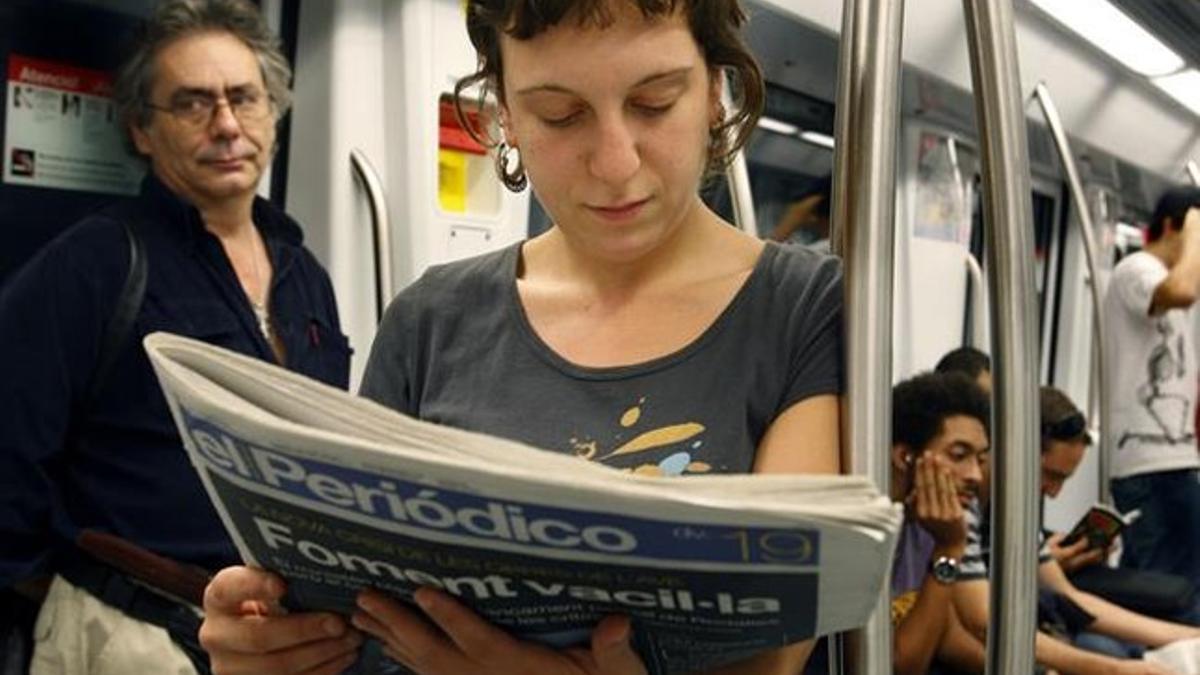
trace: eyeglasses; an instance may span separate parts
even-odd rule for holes
[[[1057,440],[1074,440],[1086,435],[1086,421],[1083,415],[1079,413],[1075,413],[1056,422],[1042,423],[1042,436]]]
[[[222,104],[227,105],[234,116],[241,122],[259,122],[271,113],[271,99],[266,93],[251,89],[236,89],[223,96],[218,96],[209,92],[197,91],[181,93],[174,96],[168,105],[164,106],[146,103],[146,107],[157,111],[169,113],[179,121],[192,126],[201,126],[211,123],[217,109]]]

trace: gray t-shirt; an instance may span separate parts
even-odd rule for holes
[[[360,394],[420,419],[525,442],[545,449],[578,455],[613,466],[656,475],[749,472],[757,446],[771,422],[791,405],[814,395],[842,392],[842,293],[840,261],[803,249],[768,244],[751,274],[730,304],[701,336],[675,353],[636,365],[608,368],[579,367],[558,356],[533,332],[515,288],[521,248],[518,244],[496,252],[432,268],[391,302],[374,341]]]

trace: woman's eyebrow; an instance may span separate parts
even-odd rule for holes
[[[693,66],[685,66],[651,74],[643,78],[634,84],[632,88],[639,88],[649,84],[678,79],[683,80],[691,71]],[[516,95],[526,95],[545,92],[578,95],[575,91],[562,85],[550,83],[544,83],[530,86],[517,90]]]

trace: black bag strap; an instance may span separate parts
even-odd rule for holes
[[[110,371],[133,328],[144,298],[148,268],[144,243],[135,224],[125,221],[123,227],[129,246],[129,268],[114,310],[107,324],[96,365],[91,376],[85,401],[89,407],[95,402],[100,391],[107,379]]]

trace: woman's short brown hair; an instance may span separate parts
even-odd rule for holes
[[[668,16],[681,9],[686,13],[690,29],[709,68],[718,68],[731,70],[730,93],[737,112],[711,129],[706,171],[710,174],[722,171],[732,157],[748,140],[764,105],[765,89],[760,68],[742,40],[740,30],[747,17],[737,0],[468,0],[466,8],[468,34],[479,58],[476,72],[458,80],[455,89],[455,107],[463,126],[485,146],[495,147],[494,139],[479,137],[473,125],[467,124],[462,107],[462,94],[467,88],[482,84],[481,99],[491,90],[503,101],[503,66],[499,47],[501,31],[517,40],[530,39],[568,18],[581,26],[608,27],[614,23],[612,2],[632,2],[646,18]]]

